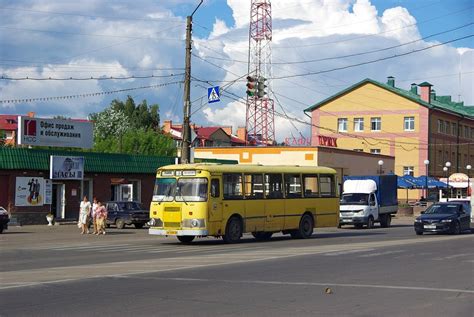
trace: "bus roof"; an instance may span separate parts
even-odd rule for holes
[[[234,165],[205,163],[199,163],[197,164],[189,164],[169,165],[161,167],[159,170],[203,170],[211,172],[220,173],[294,173],[296,174],[303,173],[336,174],[336,170],[327,167],[317,166],[280,165],[253,165],[249,164],[243,165],[238,164]]]

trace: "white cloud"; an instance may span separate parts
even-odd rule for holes
[[[209,38],[214,38],[219,36],[220,35],[227,33],[229,30],[225,22],[217,18],[216,18],[215,22],[213,26],[213,29],[210,35],[209,34]]]
[[[139,66],[143,68],[146,68],[151,66],[152,64],[152,59],[150,55],[146,54],[143,58],[139,63]]]

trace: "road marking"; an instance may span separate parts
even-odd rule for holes
[[[362,255],[357,256],[359,257],[374,257],[386,255],[393,254],[401,253],[406,252],[403,250],[397,250],[393,251],[389,251],[374,253]]]
[[[366,249],[348,250],[334,252],[326,253],[322,254],[325,256],[335,256],[352,254],[357,253],[374,251],[376,249],[370,248],[372,249]]]
[[[97,278],[117,277],[192,269],[226,265],[236,265],[260,261],[276,260],[300,256],[320,254],[335,252],[345,252],[355,250],[364,250],[377,248],[413,245],[423,243],[435,243],[441,241],[468,239],[474,238],[474,236],[435,237],[428,239],[418,238],[369,242],[345,244],[325,245],[306,246],[300,250],[293,245],[275,250],[269,250],[268,254],[259,249],[238,251],[233,254],[221,253],[207,254],[203,257],[199,252],[199,247],[195,248],[196,255],[164,258],[157,258],[118,262],[90,264],[74,266],[40,268],[27,270],[7,271],[0,272],[0,289],[15,288],[38,285]]]
[[[455,259],[460,257],[464,257],[474,255],[471,253],[465,253],[461,254],[458,254],[449,256],[441,257],[434,258],[434,260],[446,260]]]
[[[295,286],[312,286],[335,287],[369,288],[382,289],[408,290],[417,291],[445,292],[449,292],[470,294],[474,294],[474,290],[466,289],[439,288],[435,288],[412,286],[386,285],[370,284],[359,284],[339,283],[305,282],[295,282],[273,281],[245,280],[223,280],[213,279],[191,278],[172,278],[148,277],[142,279],[165,280],[176,281],[197,282],[201,283],[203,282],[245,284],[253,284]],[[124,277],[127,278],[138,278],[136,277]]]

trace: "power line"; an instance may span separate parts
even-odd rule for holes
[[[35,65],[28,65],[24,67],[50,67],[53,65],[60,65],[58,66],[53,66],[55,69],[60,68],[58,69],[67,68],[78,68],[82,69],[86,68],[95,69],[117,69],[118,66],[120,66],[129,70],[159,71],[180,70],[184,70],[184,68],[173,67],[155,68],[147,68],[137,67],[133,66],[133,67],[125,65],[108,65],[88,64],[69,64],[48,62],[36,61],[17,60],[11,59],[0,59],[0,64],[0,65],[13,66],[20,66],[18,65],[2,63],[3,62],[33,64]]]
[[[420,147],[419,144],[421,143],[413,143],[393,140],[388,140],[381,138],[366,136],[355,134],[340,132],[334,129],[329,128],[320,126],[303,120],[280,113],[275,110],[275,114],[283,118],[297,122],[331,132],[335,134],[341,135],[352,138],[360,139],[366,142],[371,146],[384,145],[396,147],[404,149],[406,151],[412,151],[418,149],[422,150],[426,150],[429,148]],[[223,95],[227,96],[227,97],[243,104],[245,104],[242,98],[232,93],[224,92]],[[457,143],[428,143],[422,145],[434,147],[439,146],[450,146]],[[459,145],[474,145],[474,142],[466,142],[464,143],[459,143]],[[367,140],[369,139],[378,141],[375,144]],[[410,145],[414,147],[411,150],[404,146]]]
[[[207,61],[199,57],[201,59],[204,61],[205,61],[212,65],[221,69],[226,70],[226,69],[220,66]],[[338,117],[335,114],[321,110],[319,111]],[[421,144],[421,142],[413,143],[415,142],[404,142],[402,143],[409,144]],[[348,101],[355,104],[359,104],[363,106],[367,106],[366,105],[352,101]],[[386,132],[397,136],[403,136],[401,135],[396,133],[390,132]],[[403,137],[408,138],[415,140],[418,140],[414,137],[406,137],[404,134]],[[284,80],[287,81],[291,82],[290,80],[285,78]],[[321,92],[317,92],[324,95],[328,95],[326,94]],[[367,96],[372,98],[379,99],[371,96]],[[335,131],[334,133],[340,133],[339,131]],[[354,122],[352,119],[351,121],[354,123]],[[232,73],[232,74],[236,75],[233,73]],[[366,142],[370,143],[367,141],[366,141]],[[207,81],[202,81],[205,82]]]
[[[93,76],[89,77],[77,78],[73,77],[65,78],[43,77],[45,78],[25,77],[7,77],[2,75],[0,79],[2,80],[19,81],[23,81],[27,80],[34,81],[79,81],[96,80],[100,81],[107,80],[117,80],[140,79],[161,78],[179,76],[183,75],[183,72],[178,74],[160,75],[137,76],[117,77],[112,76],[102,77],[95,77]]]
[[[283,65],[294,64],[301,64],[332,60],[343,59],[345,58],[359,56],[381,52],[401,47],[408,45],[431,38],[435,36],[451,32],[470,26],[474,24],[474,22],[470,22],[470,23],[451,29],[433,34],[411,41],[392,46],[379,49],[350,54],[323,58],[307,60],[299,61],[290,61],[276,62],[272,62],[273,65],[277,65],[279,64]],[[212,56],[205,56],[208,58],[219,60],[229,61],[237,63],[247,63],[247,61],[231,59]]]
[[[82,36],[101,37],[121,38],[136,39],[159,40],[163,40],[178,41],[183,42],[183,40],[182,39],[172,38],[163,38],[143,37],[139,37],[120,35],[114,35],[86,33],[65,32],[61,31],[46,30],[34,29],[15,27],[4,26],[0,26],[0,29],[16,30],[23,31],[31,32],[48,33],[68,35]]]
[[[403,53],[392,55],[394,56],[389,56],[359,63],[325,70],[300,74],[289,75],[285,76],[274,77],[270,79],[280,79],[306,76],[315,75],[351,68],[365,65],[387,60],[404,56],[423,51],[454,42],[470,38],[474,36],[474,33],[466,36],[454,39],[422,48]]]
[[[95,19],[100,18],[104,19],[119,20],[143,21],[163,23],[167,23],[171,21],[175,21],[180,19],[178,17],[174,18],[167,19],[159,18],[161,19],[153,18],[136,18],[118,17],[108,16],[92,15],[88,15],[76,13],[69,13],[52,11],[40,10],[36,10],[19,8],[5,7],[0,7],[0,10],[4,10],[19,11],[37,13],[56,15],[73,16],[77,16],[91,18]],[[180,23],[184,24],[184,20]]]
[[[386,30],[381,32],[353,37],[340,40],[331,41],[320,43],[312,43],[299,45],[281,46],[276,45],[272,48],[273,50],[284,49],[293,49],[303,47],[321,46],[326,45],[341,43],[355,40],[368,38],[377,36],[378,35],[384,34],[404,29],[412,27],[443,18],[460,13],[467,11],[474,7],[474,6],[470,6],[463,9],[451,12],[446,14],[431,18],[418,22],[412,24],[397,28]],[[207,30],[212,31],[208,28],[202,25],[196,24],[197,26]],[[230,37],[225,34],[221,35],[233,41]],[[218,39],[208,39],[208,41],[216,40]],[[242,45],[238,47],[243,47]]]
[[[138,90],[143,89],[158,88],[175,84],[181,83],[184,81],[176,81],[172,82],[160,84],[144,86],[127,88],[116,90],[89,93],[70,95],[65,96],[47,97],[26,98],[20,99],[12,99],[0,100],[0,104],[21,103],[27,103],[39,101],[61,100],[68,99],[72,99],[89,97],[93,97],[101,95],[105,95],[124,92]]]

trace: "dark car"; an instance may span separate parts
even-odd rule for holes
[[[107,220],[107,225],[116,225],[117,228],[122,229],[127,225],[131,225],[132,224],[138,229],[142,228],[150,219],[149,216],[149,211],[142,209],[140,203],[132,201],[113,201],[106,203],[106,208],[108,213]]]
[[[414,228],[417,235],[421,235],[425,232],[434,232],[458,234],[466,230],[470,230],[470,219],[471,209],[469,204],[459,201],[454,201],[452,202],[442,202],[433,204],[428,208],[418,217],[416,219],[414,223]]]
[[[2,231],[8,228],[8,224],[10,220],[9,217],[7,210],[6,210],[2,207],[0,207],[0,234],[4,232]]]

